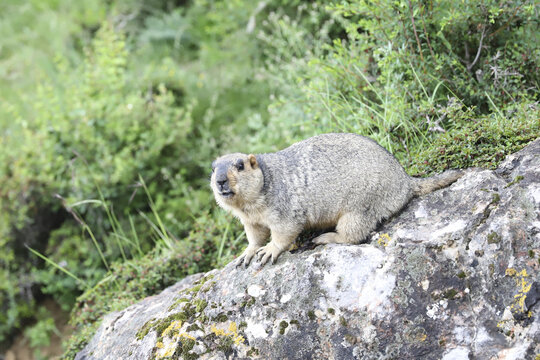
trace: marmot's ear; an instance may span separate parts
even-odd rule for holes
[[[248,159],[252,168],[255,169],[259,166],[258,165],[255,155],[251,154],[249,154],[248,157]]]

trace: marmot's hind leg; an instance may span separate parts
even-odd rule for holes
[[[345,213],[338,221],[336,228],[336,232],[330,232],[322,234],[313,240],[314,243],[319,245],[322,244],[336,243],[341,244],[357,244],[366,238],[370,231],[374,229],[378,221],[374,219],[369,219],[359,214],[353,213]]]

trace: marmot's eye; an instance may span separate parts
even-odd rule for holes
[[[237,165],[235,165],[239,172],[240,171],[244,170],[244,163],[242,159],[239,159],[236,164]]]

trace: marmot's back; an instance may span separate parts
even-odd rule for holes
[[[355,134],[324,134],[304,140],[276,153],[261,156],[271,174],[273,186],[268,190],[272,193],[269,199],[274,198],[276,207],[293,214],[300,213],[306,214],[310,226],[323,226],[337,218],[341,213],[353,210],[359,212],[371,212],[379,219],[389,216],[400,208],[412,197],[411,180],[397,160],[388,152],[371,139]]]

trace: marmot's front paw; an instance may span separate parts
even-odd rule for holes
[[[270,258],[270,256],[272,260],[272,264],[275,264],[279,256],[279,255],[284,251],[279,248],[271,241],[271,242],[257,251],[258,260],[261,264],[261,266],[265,265]]]
[[[248,246],[246,249],[238,259],[236,262],[236,267],[243,265],[245,269],[247,267],[254,256],[260,248],[256,247]]]

